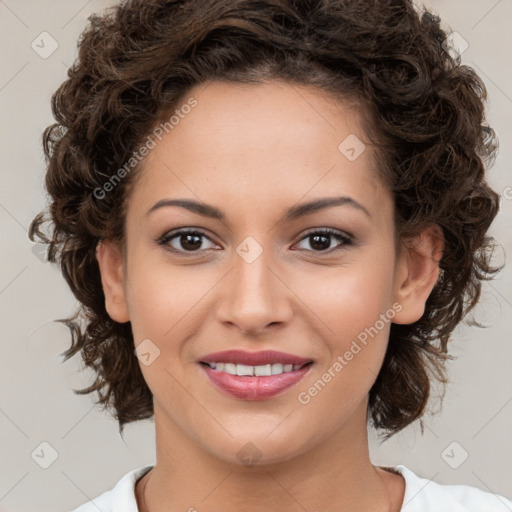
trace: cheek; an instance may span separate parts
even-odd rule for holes
[[[180,397],[183,391],[179,383],[188,369],[176,362],[182,358],[184,347],[188,346],[187,341],[198,325],[197,311],[201,300],[213,286],[212,276],[208,276],[189,267],[187,269],[174,266],[167,262],[155,261],[148,263],[150,257],[143,257],[142,250],[139,255],[133,254],[127,290],[128,305],[135,346],[138,350],[141,370],[145,380],[155,397]],[[139,356],[149,351],[151,360],[148,365]]]
[[[379,319],[380,315],[386,312],[391,306],[391,302],[393,286],[392,277],[392,267],[384,262],[365,262],[361,259],[357,264],[302,274],[308,276],[302,279],[300,297],[306,297],[304,301],[308,308],[318,316],[327,339],[331,340],[331,345],[335,346],[341,350],[354,338],[375,324]]]
[[[180,267],[173,265],[161,258],[144,258],[134,253],[128,284],[127,295],[131,321],[135,339],[141,338],[152,337],[163,342],[172,337],[174,331],[182,330],[192,318],[194,308],[216,283],[215,276],[200,266],[192,267]]]
[[[347,271],[345,278],[323,287],[322,295],[317,295],[311,306],[311,310],[321,312],[321,322],[318,334],[327,350],[326,355],[319,360],[319,369],[315,376],[299,389],[297,395],[298,402],[306,407],[309,417],[322,424],[322,428],[334,429],[348,420],[365,400],[381,368],[388,342],[390,328],[394,312],[389,300],[389,285],[385,279],[378,281],[369,273],[364,276],[359,276]],[[326,417],[325,410],[331,411]]]
[[[374,258],[359,258],[351,264],[335,270],[331,268],[323,276],[309,274],[303,283],[302,293],[308,298],[307,306],[321,321],[315,320],[310,312],[311,321],[318,325],[318,336],[327,350],[326,355],[320,361],[320,378],[307,384],[311,388],[299,390],[306,393],[300,403],[305,403],[310,400],[318,405],[326,406],[330,403],[344,404],[339,411],[343,414],[357,406],[368,392],[379,373],[385,354],[388,342],[390,326],[396,310],[392,307],[393,272],[393,252],[389,258],[382,258],[378,261]]]

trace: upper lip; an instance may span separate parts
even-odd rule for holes
[[[210,363],[214,363],[221,362],[226,363],[241,364],[251,366],[256,366],[268,364],[274,364],[279,363],[283,364],[303,365],[313,360],[291,354],[270,350],[255,352],[251,352],[240,350],[229,350],[209,354],[201,358],[199,362]]]

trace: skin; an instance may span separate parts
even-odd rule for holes
[[[352,341],[398,303],[401,308],[392,319],[396,323],[411,323],[421,318],[427,298],[436,281],[442,240],[436,227],[425,229],[411,249],[394,250],[393,197],[376,172],[371,145],[354,161],[349,161],[337,148],[350,133],[365,141],[361,120],[356,108],[315,89],[276,81],[249,85],[216,82],[192,88],[183,102],[192,96],[199,102],[148,154],[128,201],[125,247],[111,240],[99,244],[97,252],[108,313],[117,322],[131,322],[136,347],[148,337],[161,353],[149,366],[141,364],[143,375],[154,396],[157,458],[155,468],[137,484],[136,494],[140,510],[144,510],[140,493],[144,483],[147,508],[150,512],[187,510],[222,511],[399,511],[405,490],[403,477],[371,465],[368,451],[367,426],[367,396],[382,364],[388,341],[390,322],[306,405],[299,403],[297,394],[310,388],[349,348]],[[262,401],[241,400],[224,394],[210,383],[198,361],[205,354],[234,348],[255,351],[271,349],[306,357],[315,362],[303,380],[278,396]],[[320,198],[347,195],[369,212],[346,204],[328,208],[292,221],[283,221],[284,213],[294,205]],[[187,198],[213,205],[224,213],[225,221],[208,218],[176,206],[163,207],[146,214],[159,200]],[[179,235],[162,247],[156,240],[176,228],[200,228],[207,233],[190,249]],[[320,248],[305,232],[329,228],[352,235],[352,243],[345,244],[330,236]],[[246,237],[254,237],[263,252],[250,264],[235,251]],[[250,468],[236,455],[247,442],[255,445],[261,458]]]

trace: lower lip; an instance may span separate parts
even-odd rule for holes
[[[276,375],[270,376],[237,376],[221,371],[217,371],[213,369],[208,365],[200,363],[211,382],[224,392],[231,396],[245,400],[263,400],[271,398],[277,395],[300,381],[309,370],[312,364],[308,364],[297,370]]]

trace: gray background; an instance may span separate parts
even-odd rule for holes
[[[0,84],[2,160],[1,164],[0,221],[2,232],[2,264],[0,269],[1,355],[0,435],[1,449],[0,480],[0,511],[68,511],[113,486],[126,472],[155,460],[153,420],[127,425],[124,443],[119,436],[116,421],[93,405],[92,396],[76,396],[71,390],[89,384],[92,374],[82,371],[77,356],[63,365],[58,355],[70,345],[68,328],[52,320],[69,316],[77,304],[57,268],[39,258],[27,236],[27,228],[34,215],[44,207],[43,177],[45,172],[40,133],[51,123],[50,96],[63,80],[76,52],[75,43],[90,13],[100,11],[110,3],[97,0],[0,0],[1,55]],[[510,331],[512,326],[512,272],[510,263],[493,283],[487,284],[475,317],[491,326],[485,329],[463,326],[456,330],[452,353],[459,357],[449,365],[451,380],[442,409],[432,402],[435,415],[427,417],[423,436],[417,424],[380,446],[371,433],[372,462],[387,465],[404,464],[423,477],[443,483],[464,483],[512,497],[512,348]],[[488,119],[499,135],[501,150],[488,179],[502,197],[502,209],[491,230],[502,246],[495,262],[504,262],[506,254],[512,254],[512,64],[512,0],[429,0],[426,4],[441,15],[446,26],[459,33],[469,46],[463,54],[463,62],[474,67],[482,75],[489,92]],[[40,53],[51,50],[51,39],[39,35],[46,30],[59,46],[52,54],[43,59]],[[30,44],[39,44],[38,54]]]

